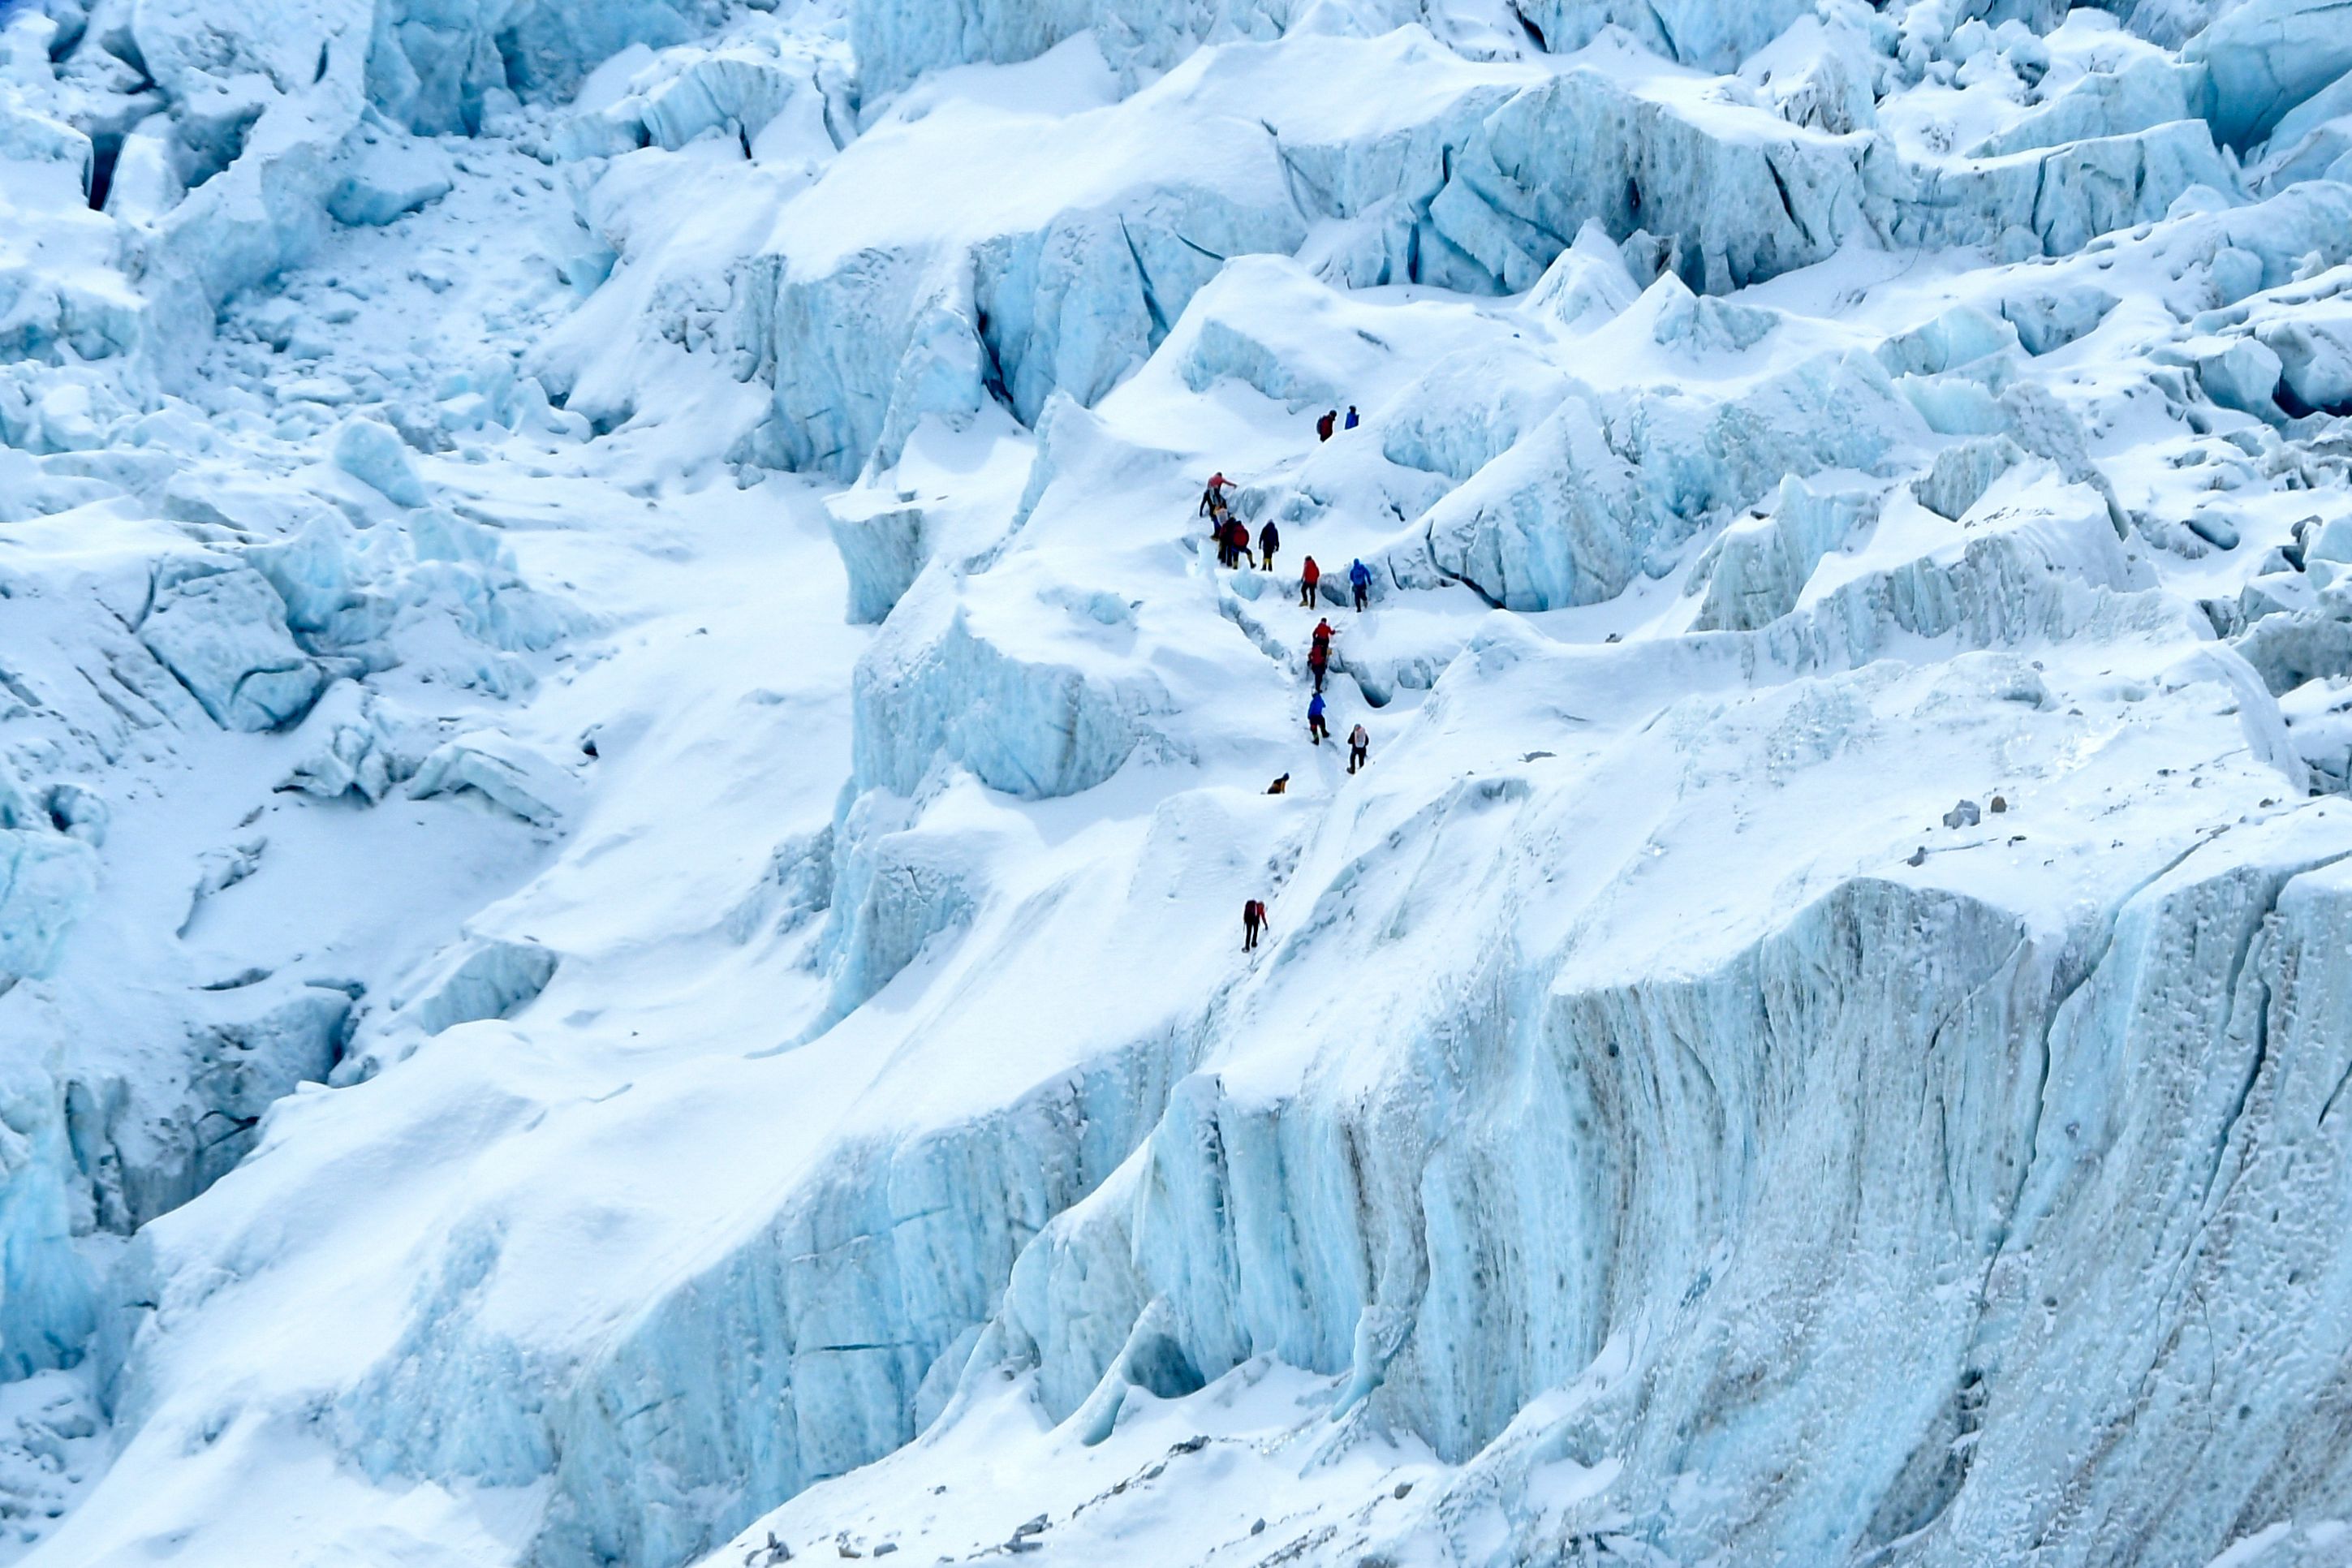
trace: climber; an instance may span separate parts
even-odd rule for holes
[[[1277,529],[1274,521],[1270,519],[1261,529],[1258,541],[1263,570],[1270,573],[1274,570],[1276,554],[1280,542]]]
[[[1244,902],[1244,920],[1245,938],[1244,951],[1253,951],[1257,945],[1261,930],[1268,923],[1265,907],[1262,900],[1249,900]]]
[[[1213,475],[1204,490],[1196,515],[1202,516],[1213,516],[1226,510],[1227,501],[1223,492],[1229,483],[1221,471]]]
[[[1332,437],[1338,416],[1337,410],[1326,412],[1317,422],[1316,429],[1319,439],[1328,442]]]
[[[1348,737],[1349,754],[1349,773],[1353,774],[1368,763],[1369,735],[1363,725],[1359,721],[1351,730]]]
[[[1371,574],[1360,560],[1353,561],[1349,569],[1349,577],[1353,590],[1354,606],[1358,612],[1362,612],[1367,605]]]
[[[1312,555],[1306,558],[1302,570],[1302,585],[1300,604],[1302,607],[1312,607],[1319,582],[1320,571]]]
[[[1273,781],[1265,793],[1269,795],[1281,795],[1286,794],[1290,776],[1286,772]]]
[[[1343,423],[1343,428],[1349,430],[1357,428],[1360,423],[1358,412],[1356,406],[1351,405],[1347,409]]]
[[[1319,690],[1311,697],[1307,710],[1310,737],[1313,743],[1319,745],[1322,739],[1328,737],[1325,700]]]
[[[1307,664],[1313,679],[1315,692],[1319,695],[1323,691],[1329,658],[1329,645],[1328,641],[1318,640],[1311,648],[1307,657]]]
[[[1314,645],[1327,650],[1335,634],[1334,629],[1327,617],[1319,619],[1312,634],[1311,639]]]
[[[1249,556],[1254,569],[1256,563],[1255,555],[1251,549],[1250,534],[1246,523],[1235,519],[1231,524],[1228,537],[1232,558],[1228,564],[1238,564],[1239,557]]]
[[[1214,523],[1213,534],[1216,547],[1219,567],[1230,569],[1236,564],[1232,540],[1232,528],[1230,523],[1222,520],[1222,514],[1219,520],[1213,520]]]
[[[1228,542],[1230,514],[1219,486],[1223,477],[1220,474],[1213,479],[1202,496],[1199,510],[1207,516],[1210,526],[1210,538],[1217,550],[1220,565],[1229,565]]]

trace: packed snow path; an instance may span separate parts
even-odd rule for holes
[[[2339,1563],[2352,1547],[2352,36],[2341,0],[2008,0],[1108,5],[823,3],[0,0],[0,1562],[673,1567],[855,1556],[1192,1564]],[[1219,469],[1249,531],[1279,526],[1281,570],[1222,569],[1195,503]],[[1333,619],[1328,746],[1307,743],[1310,630]]]

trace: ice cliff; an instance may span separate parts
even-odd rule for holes
[[[2336,1563],[2352,1551],[2352,1268],[2337,1219],[2352,1190],[2352,13],[2341,0],[1218,1],[0,0],[0,1562],[713,1566],[884,1555],[1080,1564]],[[1369,732],[1368,769],[1306,735],[1309,629],[1328,616],[1332,731]],[[1197,502],[1214,472],[1234,511],[1273,561],[1221,568]]]

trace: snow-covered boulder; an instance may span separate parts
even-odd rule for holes
[[[1394,464],[1459,482],[1469,479],[1540,425],[1573,391],[1573,384],[1554,361],[1508,342],[1466,346],[1444,355],[1418,374],[1377,417],[1377,432],[1382,456]]]
[[[407,785],[408,795],[420,800],[463,790],[538,828],[560,826],[577,806],[580,781],[537,749],[499,730],[478,729],[454,737],[425,756]]]
[[[2020,335],[2012,325],[1971,306],[1962,305],[1942,313],[1924,324],[1884,341],[1874,353],[1891,375],[1934,375],[1955,370],[2018,345]]]
[[[152,225],[175,205],[186,193],[174,163],[173,128],[168,113],[152,113],[125,135],[116,158],[103,208],[110,216],[141,226]]]
[[[1693,629],[1751,630],[1767,626],[1793,609],[1821,558],[1847,544],[1875,521],[1880,498],[1867,489],[1821,487],[1791,477],[1783,480],[1771,510],[1744,518],[1728,526],[1711,546],[1694,575],[1704,574],[1704,598]]]
[[[2248,0],[2220,16],[2183,49],[2183,59],[2204,67],[2209,83],[2205,112],[2221,141],[2242,149],[2262,141],[2287,112],[2352,68],[2352,18],[2342,0]]]
[[[1963,440],[1938,452],[1927,473],[1911,484],[1912,494],[1930,511],[1954,521],[1964,517],[1999,478],[2017,464],[2024,454],[2005,436],[1988,436]]]
[[[560,956],[541,945],[525,941],[475,939],[448,955],[447,962],[418,984],[414,994],[399,1002],[404,1019],[427,1035],[437,1034],[462,1023],[507,1017],[543,992],[558,967]]]
[[[176,1190],[150,1193],[131,1205],[134,1214],[150,1215],[169,1211],[226,1174],[257,1142],[257,1127],[270,1106],[304,1082],[323,1083],[338,1061],[352,1020],[352,998],[340,988],[305,984],[286,988],[282,998],[264,1009],[205,1026],[196,1037],[190,1055],[188,1166],[176,1176]]]
[[[421,757],[409,753],[387,722],[381,705],[354,682],[333,685],[312,710],[299,732],[311,745],[278,787],[332,801],[352,795],[370,805],[385,798],[394,784],[412,775]]]
[[[2285,319],[2266,321],[2258,330],[2261,345],[2278,359],[2283,384],[2305,407],[2340,414],[2352,412],[2352,299],[2339,298],[2298,310]]]
[[[334,465],[401,507],[423,506],[427,496],[404,441],[396,431],[381,420],[356,416],[345,422],[337,434],[333,447]]]
[[[2335,679],[2352,675],[2352,591],[2336,585],[2317,595],[2310,606],[2264,615],[2234,641],[2238,649],[2274,696],[2283,696],[2316,679]]]
[[[2093,331],[2120,300],[2116,296],[2094,285],[2084,284],[2055,289],[2021,291],[2001,300],[2000,314],[2015,329],[2021,343],[2027,353],[2037,356],[2056,351]]]
[[[173,559],[158,567],[153,602],[139,626],[140,639],[187,689],[216,723],[232,730],[258,731],[283,728],[303,716],[327,681],[322,670],[292,641],[283,603],[265,577],[252,569],[204,560]]]
[[[1630,307],[1641,292],[1618,247],[1597,221],[1589,221],[1580,228],[1573,241],[1554,258],[1527,295],[1526,308],[1539,318],[1560,328],[1574,328],[1615,316]]]
[[[2336,794],[2352,794],[2352,695],[2339,680],[2313,680],[2280,697],[2280,708],[2296,752],[2310,769],[2315,787]]]
[[[1428,519],[1430,554],[1440,569],[1472,584],[1492,602],[1516,610],[1545,609],[1612,598],[1628,584],[1663,521],[1649,505],[1633,467],[1609,445],[1603,419],[1591,404],[1573,398],[1561,404],[1541,424],[1433,509]]]
[[[2198,381],[2209,397],[2224,406],[2267,418],[2277,415],[2275,395],[2281,384],[2283,363],[2278,353],[2253,337],[2242,337],[2212,350],[2197,360]]]
[[[846,512],[838,506],[828,508],[827,522],[849,578],[849,620],[870,625],[885,618],[931,557],[931,541],[925,511],[919,507],[860,507]]]
[[[1351,316],[1345,295],[1311,278],[1287,258],[1247,257],[1234,258],[1195,298],[1171,351],[1180,355],[1178,373],[1188,390],[1204,392],[1225,379],[1242,382],[1293,413],[1336,406],[1348,401],[1346,389],[1363,381],[1382,356],[1378,347],[1339,327]]]
[[[340,223],[383,226],[447,194],[452,184],[448,157],[432,142],[405,138],[364,124],[346,144],[338,160],[338,177],[327,198],[328,209]]]
[[[1739,353],[1754,347],[1772,332],[1782,320],[1779,313],[1769,309],[1693,294],[1678,276],[1668,272],[1652,285],[1642,303],[1653,342],[1695,353]]]

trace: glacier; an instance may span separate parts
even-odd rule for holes
[[[0,1563],[723,1568],[815,1558],[1415,1568],[1700,1563],[2318,1565],[2352,1560],[2352,1274],[2336,1218],[2352,1192],[2352,13],[2342,0],[264,0],[0,1]],[[1213,473],[1254,563],[1221,567],[1202,497]],[[1369,763],[1308,734],[1315,689]],[[1234,905],[1263,899],[1270,928],[1244,952]]]

